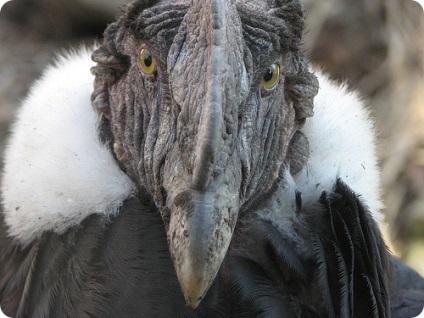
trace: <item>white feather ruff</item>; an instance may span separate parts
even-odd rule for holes
[[[114,215],[125,200],[133,194],[134,186],[130,179],[120,170],[112,155],[100,141],[97,133],[98,116],[92,107],[90,100],[94,79],[89,68],[94,65],[90,57],[90,51],[86,49],[59,59],[56,66],[51,66],[33,87],[18,114],[5,156],[5,168],[1,187],[3,208],[10,235],[27,244],[47,230],[62,233],[69,228],[77,225],[90,214]],[[293,200],[295,190],[302,191],[303,200],[316,200],[323,190],[331,190],[338,176],[361,196],[372,211],[376,212],[382,207],[379,198],[379,176],[375,152],[373,126],[359,98],[345,89],[332,83],[322,75],[318,74],[321,88],[315,103],[315,116],[307,121],[303,131],[309,140],[311,153],[307,167],[294,177],[288,176],[289,186],[285,187],[283,195],[288,201]]]
[[[362,102],[356,93],[348,91],[346,87],[332,82],[324,75],[317,71],[316,75],[319,79],[320,89],[314,103],[314,116],[307,121],[302,131],[307,136],[310,147],[310,155],[307,164],[302,171],[291,179],[290,173],[286,173],[288,183],[286,192],[294,201],[294,194],[296,190],[302,192],[303,203],[316,201],[324,190],[331,192],[336,181],[339,178],[358,194],[377,220],[383,220],[380,211],[382,205],[379,192],[380,186],[380,177],[377,162],[375,134],[372,121]]]
[[[5,168],[1,188],[5,219],[9,229],[9,234],[17,238],[24,243],[28,243],[46,231],[52,230],[60,234],[70,227],[78,224],[89,215],[94,213],[115,214],[122,203],[133,191],[132,182],[118,167],[112,155],[99,140],[97,130],[98,117],[91,104],[91,93],[93,89],[93,76],[89,69],[95,64],[91,60],[91,50],[85,49],[59,59],[56,66],[49,67],[42,77],[32,88],[17,116],[5,155]]]

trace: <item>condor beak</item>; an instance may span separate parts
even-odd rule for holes
[[[237,195],[224,197],[216,192],[209,191],[201,193],[192,191],[182,193],[175,198],[172,208],[169,230],[170,236],[170,249],[174,262],[175,269],[184,295],[188,305],[192,308],[196,308],[214,280],[227,251],[237,218]]]
[[[241,24],[234,1],[224,0],[194,1],[185,18],[179,31],[185,35],[174,37],[185,41],[173,44],[168,57],[168,71],[170,75],[171,91],[174,103],[179,106],[180,112],[178,116],[176,142],[168,153],[163,172],[163,184],[166,195],[166,206],[170,212],[168,231],[169,246],[178,278],[185,298],[190,307],[196,308],[214,280],[228,249],[237,219],[240,204],[241,166],[236,147],[237,141],[238,109],[248,96],[249,82],[244,62],[244,47]]]

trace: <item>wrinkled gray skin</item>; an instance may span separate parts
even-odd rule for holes
[[[276,182],[281,182],[281,170],[291,163],[292,173],[296,173],[303,165],[308,153],[307,141],[298,130],[313,112],[313,100],[318,88],[317,80],[308,70],[299,46],[303,25],[302,11],[298,1],[203,0],[199,1],[134,1],[119,20],[105,31],[105,44],[92,55],[97,64],[93,71],[96,76],[93,104],[103,114],[102,135],[105,140],[111,140],[113,151],[122,168],[139,186],[140,190],[150,192],[161,212],[167,232],[169,246],[179,281],[188,304],[195,308],[213,281],[227,251],[238,216],[249,211],[273,190]],[[158,66],[154,74],[146,75],[140,70],[139,53],[142,48],[150,49]],[[272,63],[277,63],[281,70],[279,84],[272,90],[265,89],[261,84],[265,72]]]

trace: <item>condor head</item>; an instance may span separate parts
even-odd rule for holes
[[[104,44],[92,54],[97,66],[92,70],[96,77],[92,102],[102,115],[102,138],[112,141],[114,154],[121,167],[141,189],[148,189],[161,213],[168,239],[169,249],[182,290],[188,304],[195,308],[210,287],[226,254],[239,213],[248,213],[250,207],[267,194],[275,183],[283,166],[290,160],[293,170],[300,169],[302,164],[297,158],[304,158],[307,151],[306,140],[296,133],[311,114],[313,98],[317,92],[317,80],[308,70],[299,46],[303,25],[302,11],[298,1],[254,1],[205,0],[201,1],[136,1],[129,5],[125,13],[106,30]]]

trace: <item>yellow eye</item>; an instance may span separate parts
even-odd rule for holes
[[[261,84],[265,89],[270,90],[275,89],[279,82],[280,72],[280,70],[279,65],[274,63],[270,65],[264,73],[261,82]]]
[[[156,62],[150,51],[146,49],[142,49],[140,52],[139,58],[139,62],[142,70],[146,75],[151,75],[155,72],[156,68]]]

